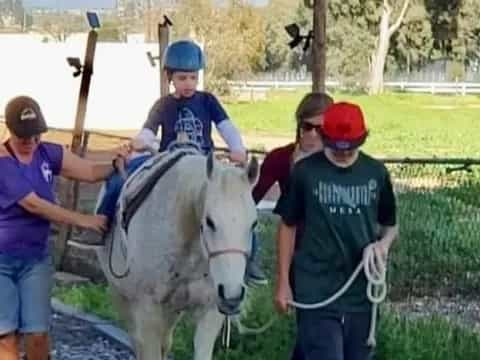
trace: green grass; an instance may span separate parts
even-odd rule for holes
[[[396,299],[409,295],[474,293],[480,291],[480,244],[477,237],[480,232],[480,169],[473,166],[473,173],[458,172],[447,174],[445,165],[389,165],[396,186],[401,188],[398,192],[398,206],[401,234],[392,251],[389,271],[390,295]],[[365,111],[371,134],[365,149],[375,155],[406,157],[410,156],[479,157],[480,109],[480,98],[471,96],[461,97],[398,94],[373,97],[336,94],[336,100],[349,100],[360,104]],[[378,360],[470,360],[479,358],[480,337],[476,334],[455,326],[440,318],[412,320],[386,311],[381,319],[378,340]],[[227,104],[228,110],[243,131],[275,136],[293,136],[294,129],[293,115],[296,105],[302,97],[301,93],[274,93],[267,101],[254,104]],[[291,317],[282,317],[266,334],[259,336],[240,336],[234,333],[232,348],[228,354],[218,353],[216,359],[226,360],[255,359],[287,359],[293,344],[294,322]],[[71,289],[57,288],[54,293],[63,301],[117,322],[119,317],[112,308],[106,289],[99,284]],[[272,302],[273,289],[270,285],[256,290],[248,303],[245,324],[258,327],[267,322],[274,313]],[[267,216],[262,218],[259,227],[263,241],[263,257],[269,277],[273,279],[275,218]],[[191,359],[193,329],[189,321],[181,321],[176,334],[174,349],[176,360]]]
[[[471,360],[477,358],[480,345],[480,336],[461,327],[452,324],[441,318],[406,319],[404,316],[383,310],[377,337],[377,360]],[[232,334],[231,348],[227,353],[223,352],[218,341],[216,352],[216,360],[261,360],[266,359],[287,360],[293,345],[295,332],[294,317],[285,316],[278,319],[268,331],[261,335],[240,335],[234,330]],[[113,321],[118,321],[118,317],[111,306],[107,289],[101,285],[89,285],[72,288],[56,288],[55,293],[60,300]],[[248,326],[258,327],[266,323],[274,314],[272,299],[273,290],[271,285],[257,289],[250,295],[243,323]],[[190,360],[192,352],[193,326],[189,320],[182,320],[176,330],[173,350],[176,360]],[[274,246],[271,240],[276,227],[274,217],[266,216],[261,218],[260,229],[264,243],[263,254],[268,273],[272,274],[274,259]]]
[[[478,241],[479,219],[474,216],[480,211],[462,201],[442,194],[435,194],[424,192],[413,192],[398,195],[399,206],[398,210],[401,221],[401,234],[392,252],[392,257],[390,263],[390,279],[394,292],[399,296],[403,297],[414,294],[420,296],[442,292],[446,293],[459,292],[472,294],[480,289],[480,245]]]
[[[395,296],[404,297],[410,295],[427,295],[439,292],[448,293],[474,293],[480,289],[480,244],[477,239],[480,228],[480,168],[472,173],[458,172],[446,174],[446,167],[437,165],[389,165],[395,187],[397,191],[398,215],[400,226],[400,237],[393,250],[390,265],[390,279]]]
[[[480,96],[443,96],[404,94],[388,94],[372,97],[361,95],[351,95],[338,93],[333,95],[336,101],[346,100],[358,103],[364,110],[371,135],[365,146],[366,150],[377,156],[432,156],[455,157],[480,156],[480,143],[477,136],[480,131]],[[294,111],[304,93],[297,92],[293,93],[272,93],[267,100],[251,104],[242,103],[236,104],[226,104],[228,112],[244,133],[255,133],[273,136],[294,136]]]
[[[111,320],[118,321],[121,319],[112,307],[110,300],[110,296],[105,286],[106,285],[90,284],[70,287],[55,287],[53,291],[53,296],[65,303],[74,306],[82,311],[94,313],[100,317]]]
[[[472,360],[477,358],[480,345],[480,336],[457,325],[454,325],[439,317],[432,317],[410,320],[400,315],[386,311],[382,313],[377,336],[377,360]],[[219,340],[217,343],[215,359],[220,360],[261,360],[266,359],[287,360],[294,344],[294,337],[295,331],[294,320],[291,316],[281,318],[266,332],[259,336],[239,335],[234,329],[232,333],[231,347],[227,353],[222,350]],[[93,287],[89,285],[68,289],[64,288],[56,290],[58,297],[65,302],[109,320],[116,321],[117,316],[112,309],[106,288],[101,286]],[[177,328],[174,339],[173,352],[176,360],[184,360],[191,359],[193,335],[193,324],[189,321],[182,320]],[[273,313],[269,303],[258,299],[256,294],[256,307],[243,321],[250,326],[259,326],[264,324]],[[98,298],[94,302],[90,299],[93,295]]]
[[[383,360],[469,360],[478,359],[479,355],[480,338],[479,335],[469,331],[464,328],[454,325],[439,317],[432,317],[414,320],[408,320],[404,317],[394,314],[389,314],[381,319],[380,330],[381,335],[378,338],[378,359]]]

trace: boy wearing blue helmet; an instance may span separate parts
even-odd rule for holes
[[[220,134],[227,144],[230,150],[230,160],[243,163],[246,159],[246,151],[239,133],[218,101],[212,94],[196,90],[198,83],[198,72],[205,67],[205,61],[203,53],[199,46],[191,41],[183,40],[172,43],[166,50],[164,62],[164,70],[175,90],[173,94],[166,95],[157,100],[150,110],[146,121],[141,131],[131,142],[131,149],[140,153],[132,157],[127,165],[128,174],[134,172],[151,155],[142,155],[141,152],[147,149],[158,148],[156,137],[160,126],[162,130],[159,152],[167,150],[177,139],[178,134],[182,133],[188,135],[188,141],[196,143],[203,153],[207,154],[213,150],[214,146],[211,136],[211,122],[215,124]],[[96,213],[105,215],[111,219],[114,215],[117,201],[123,184],[123,180],[117,173],[108,180],[104,197]],[[89,244],[97,245],[98,241],[90,238]]]
[[[197,91],[198,79],[198,72],[205,68],[205,59],[202,50],[193,41],[183,40],[172,43],[166,50],[164,62],[164,70],[175,90],[174,93],[160,98],[152,107],[142,130],[132,142],[133,149],[139,151],[155,146],[155,139],[159,128],[162,128],[159,152],[166,150],[170,144],[176,140],[179,133],[186,133],[189,141],[197,143],[205,154],[213,150],[214,146],[211,136],[211,124],[214,123],[220,135],[226,143],[230,151],[230,160],[240,163],[246,161],[246,150],[243,144],[240,134],[215,96],[207,92]]]
[[[215,96],[210,93],[197,90],[198,82],[198,74],[205,66],[205,59],[201,48],[193,42],[188,40],[173,42],[166,50],[164,62],[164,71],[176,91],[157,100],[151,108],[146,121],[141,131],[131,142],[131,149],[138,152],[158,147],[156,138],[159,128],[162,128],[159,152],[167,150],[175,141],[180,133],[187,134],[189,142],[196,143],[205,155],[214,149],[211,133],[213,121],[220,135],[229,148],[229,157],[232,162],[242,163],[246,161],[246,150],[239,132]],[[105,194],[96,213],[105,215],[111,219],[114,215],[117,201],[123,184],[123,180],[117,173],[108,180]],[[127,172],[131,175],[150,155],[140,155],[131,159],[127,165]],[[83,237],[83,242],[93,245],[104,245],[104,238],[97,236]],[[251,263],[248,269],[254,269],[253,279],[264,282],[263,273],[255,264]]]

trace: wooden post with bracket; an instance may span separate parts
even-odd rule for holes
[[[94,28],[99,27],[98,19],[97,17],[95,25],[91,23],[92,29],[88,32],[87,44],[83,66],[80,62],[78,58],[68,58],[67,60],[70,65],[76,68],[75,76],[82,75],[77,105],[77,109],[71,145],[71,151],[78,155],[82,155],[82,142],[84,135],[84,127],[87,104],[92,74],[98,33]],[[55,241],[55,264],[57,268],[61,268],[65,259],[68,248],[68,241],[71,236],[72,230],[71,226],[64,225],[61,228],[57,241]],[[78,182],[72,181],[66,182],[62,196],[64,206],[69,209],[75,210],[77,208],[79,191]],[[88,13],[89,21],[91,22],[92,13]]]
[[[164,70],[164,55],[167,48],[169,44],[170,38],[170,27],[172,24],[168,17],[164,16],[164,22],[158,24],[158,31],[159,53],[160,91],[160,95],[161,97],[169,94],[169,83],[168,79]]]

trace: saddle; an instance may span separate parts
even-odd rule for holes
[[[189,143],[185,143],[171,148],[166,151],[155,155],[144,163],[134,172],[130,175],[123,186],[119,200],[119,210],[117,213],[117,219],[125,232],[128,232],[128,227],[131,220],[139,208],[157,183],[167,171],[173,167],[180,159],[187,155],[195,155],[202,154],[197,147]]]

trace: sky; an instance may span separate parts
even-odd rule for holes
[[[99,8],[112,8],[116,6],[116,0],[24,0],[23,2],[25,7],[55,8],[64,9],[76,9]],[[265,5],[269,0],[249,0],[252,4],[259,5]]]
[[[45,8],[73,9],[84,8],[112,8],[116,6],[116,0],[24,0],[23,3],[26,8],[32,7]]]

